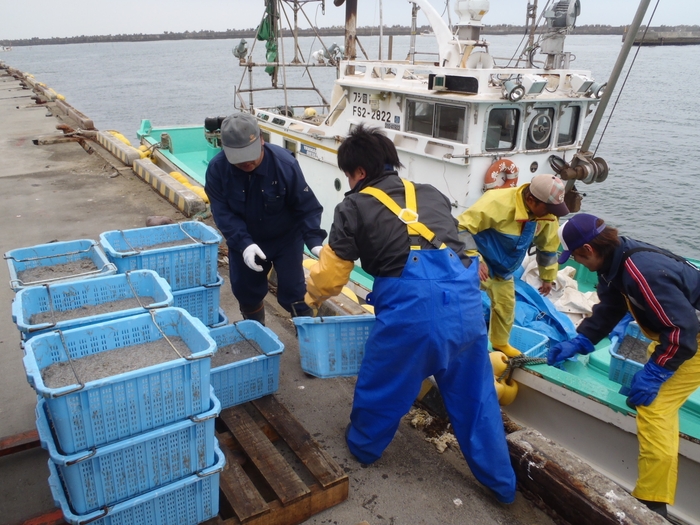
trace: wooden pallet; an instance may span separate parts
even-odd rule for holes
[[[273,395],[261,399],[223,410],[217,422],[217,437],[226,456],[226,466],[220,477],[220,516],[208,521],[206,525],[295,525],[324,510],[345,501],[348,496],[349,483],[347,475]]]

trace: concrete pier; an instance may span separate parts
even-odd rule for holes
[[[350,476],[350,494],[348,500],[309,519],[306,523],[352,525],[365,521],[370,525],[479,524],[549,525],[555,523],[539,506],[547,495],[537,495],[530,500],[519,491],[514,505],[501,505],[473,477],[459,451],[449,449],[442,454],[405,420],[381,460],[366,468],[355,461],[345,446],[344,433],[352,405],[354,378],[320,379],[306,375],[301,369],[295,331],[287,313],[278,306],[271,293],[266,300],[267,324],[286,345],[281,361],[279,390],[276,396]],[[93,139],[80,142],[59,140],[63,135],[57,124],[79,127],[67,117],[57,117],[53,102],[38,104],[34,93],[0,66],[0,148],[1,220],[0,248],[2,252],[56,240],[97,239],[103,231],[144,227],[147,216],[167,216],[178,222],[187,218]],[[0,266],[0,293],[0,438],[34,430],[36,395],[25,378],[19,332],[11,319],[12,292],[6,263]],[[20,523],[33,516],[55,510],[48,485],[47,452],[40,448],[35,448],[0,457],[0,525]],[[586,500],[586,491],[613,491],[625,504],[624,519],[615,514],[616,503],[596,514],[599,523],[607,523],[605,516],[613,515],[616,523],[665,523],[639,506],[618,487],[594,480],[583,488],[582,498]],[[554,455],[540,450],[549,445],[531,434],[516,435],[511,451],[523,458],[530,453],[540,461],[576,461],[561,450]],[[222,266],[218,269],[225,280],[221,293],[221,305],[231,323],[242,319],[228,284],[228,267]],[[585,466],[577,462],[576,477],[584,477]],[[606,505],[593,498],[599,509]],[[570,505],[573,498],[563,498]]]

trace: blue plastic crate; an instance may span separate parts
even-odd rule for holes
[[[15,249],[5,253],[4,257],[7,261],[9,269],[11,288],[16,292],[28,286],[40,285],[46,283],[64,282],[81,279],[114,274],[117,272],[117,267],[109,261],[102,249],[95,241],[87,239],[57,242]],[[54,278],[27,282],[20,280],[19,276],[22,272],[36,268],[57,266],[76,262],[82,260],[91,261],[97,269],[71,275],[66,275]]]
[[[216,230],[200,222],[189,221],[181,223],[127,230],[118,230],[105,232],[100,235],[100,242],[109,259],[114,263],[120,273],[137,269],[152,269],[167,280],[174,291],[218,283],[219,276],[217,272],[218,260],[218,250],[222,237]],[[178,241],[191,241],[191,243],[179,246],[156,248],[161,244]]]
[[[217,328],[229,324],[229,320],[225,313],[225,311],[221,308],[219,308],[218,315],[218,321],[215,323],[208,326],[210,329],[213,328]]]
[[[277,391],[279,384],[279,374],[280,360],[284,347],[280,340],[271,330],[252,320],[245,320],[233,324],[211,329],[209,333],[216,342],[218,347],[226,346],[246,340],[256,341],[265,355],[259,355],[211,369],[211,383],[217,396],[222,404],[222,408],[226,408],[259,398]]]
[[[45,410],[45,401],[40,398],[37,408],[37,428],[42,447],[48,450],[51,460],[60,474],[67,499],[72,510],[79,514],[84,514],[128,499],[199,472],[214,465],[214,445],[215,439],[214,422],[222,408],[211,389],[210,409],[206,412],[156,430],[148,432],[91,450],[69,455],[62,454],[57,448],[53,438]]]
[[[12,305],[13,320],[26,339],[54,328],[64,330],[104,321],[143,313],[150,309],[171,306],[174,300],[168,283],[151,270],[139,270],[123,274],[119,274],[76,281],[24,288],[17,293]],[[32,323],[32,316],[47,312],[63,312],[74,311],[77,316],[83,308],[132,298],[136,296],[143,297],[152,297],[154,302],[138,307],[89,316],[84,315],[71,319],[54,322]]]
[[[301,362],[301,366],[304,372],[322,378],[357,375],[364,355],[366,341],[375,323],[375,315],[352,315],[348,316],[312,317],[301,316],[292,318],[297,330]]]
[[[216,345],[205,326],[182,309],[169,307],[143,314],[104,322],[64,331],[54,331],[31,338],[26,342],[23,362],[29,383],[46,402],[49,415],[61,450],[68,454],[120,440],[152,429],[159,428],[207,410],[209,406],[210,363]],[[45,387],[40,371],[54,363],[68,361],[67,347],[72,359],[111,350],[163,339],[163,333],[167,336],[180,336],[191,352],[191,359],[179,358],[155,365],[85,383],[57,388]]]
[[[220,293],[224,280],[220,275],[218,281],[214,284],[190,288],[173,292],[174,301],[173,306],[185,309],[193,316],[201,320],[207,326],[219,323],[220,305]]]
[[[620,391],[623,395],[627,395],[633,377],[637,372],[643,368],[644,364],[624,357],[617,353],[619,348],[622,343],[622,339],[613,336],[609,349],[611,356],[608,374],[609,379],[621,385]],[[630,322],[626,329],[625,336],[630,336],[640,340],[647,344],[651,344],[651,340],[644,335],[636,322]]]
[[[533,330],[527,328],[513,325],[509,339],[509,344],[519,350],[525,355],[529,357],[546,357],[549,346],[549,338],[545,335]]]
[[[78,514],[71,509],[62,487],[59,473],[51,460],[47,461],[50,473],[49,484],[56,506],[60,507],[67,522],[74,525],[83,525],[89,523],[96,525],[196,525],[217,515],[219,508],[219,478],[225,464],[225,457],[216,443],[215,452],[216,462],[211,468],[122,502],[88,514]]]

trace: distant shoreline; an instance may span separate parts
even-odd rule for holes
[[[177,40],[199,40],[255,38],[257,29],[246,29],[244,30],[210,31],[206,30],[179,33],[167,31],[161,34],[128,34],[93,36],[81,36],[58,38],[38,38],[10,40],[0,40],[0,45],[10,47],[45,45],[55,45],[85,43],[162,41]],[[574,29],[571,34],[578,35],[624,35],[627,26],[585,25]],[[525,26],[505,25],[493,25],[484,27],[482,34],[489,35],[525,34],[526,30]],[[303,37],[310,36],[344,36],[344,27],[335,27],[311,29],[300,29],[298,35]],[[650,31],[700,31],[700,26],[694,26],[666,26],[650,27]],[[410,35],[410,28],[403,26],[393,26],[383,28],[383,35]],[[376,36],[379,32],[379,27],[357,27],[357,36]],[[426,25],[417,28],[417,34],[431,29]],[[291,32],[283,30],[283,35],[291,37]]]

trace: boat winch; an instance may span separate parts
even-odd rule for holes
[[[579,180],[587,184],[595,182],[603,182],[608,177],[609,169],[607,162],[602,157],[593,157],[593,152],[580,152],[575,154],[570,164],[559,157],[553,155],[549,159],[550,164],[557,174],[559,174],[563,180],[570,181],[574,181]]]

